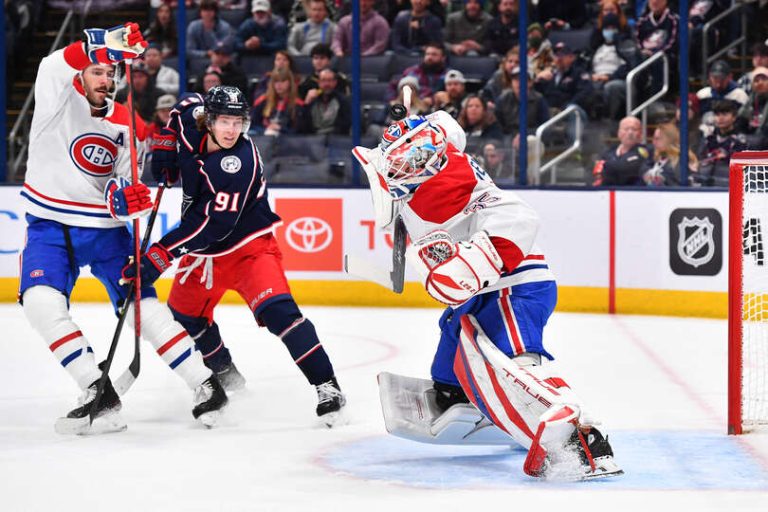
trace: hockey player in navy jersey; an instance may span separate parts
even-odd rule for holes
[[[168,301],[174,316],[194,337],[207,365],[216,372],[228,391],[244,387],[244,379],[237,370],[213,320],[213,309],[227,290],[235,290],[249,306],[257,322],[282,340],[296,364],[310,383],[316,387],[318,397],[317,414],[325,425],[330,427],[339,422],[345,401],[336,379],[333,368],[310,320],[303,316],[291,294],[281,262],[281,254],[272,231],[281,224],[280,218],[270,209],[260,153],[246,134],[249,122],[249,105],[243,93],[235,87],[218,86],[211,89],[204,98],[197,94],[185,98],[173,109],[167,127],[162,130],[153,150],[153,172],[159,181],[176,182],[180,172],[183,195],[181,224],[151,247],[142,259],[142,282],[154,282],[174,258],[181,258]],[[131,274],[133,266],[125,269]]]
[[[468,444],[489,442],[518,443],[530,451],[523,470],[533,476],[549,475],[551,468],[567,459],[564,453],[576,453],[582,462],[575,467],[578,479],[620,474],[610,446],[581,402],[550,363],[553,358],[543,345],[543,329],[556,304],[557,287],[543,252],[535,243],[539,220],[532,208],[513,192],[499,189],[476,161],[464,151],[465,133],[449,115],[439,111],[427,116],[411,116],[388,127],[378,148],[355,148],[354,152],[369,177],[378,227],[388,229],[400,215],[413,242],[406,252],[406,260],[419,275],[429,295],[448,306],[439,321],[441,333],[431,369],[432,382],[389,374],[380,374],[381,399],[389,432],[422,442]],[[495,439],[490,431],[501,433]]]
[[[105,286],[115,311],[126,298],[126,290],[119,284],[122,269],[132,250],[132,239],[124,222],[149,213],[152,207],[149,191],[142,183],[127,184],[131,175],[129,145],[131,135],[127,108],[112,101],[110,94],[114,89],[115,63],[142,55],[146,45],[136,23],[107,29],[86,29],[84,42],[76,42],[44,58],[40,64],[35,86],[36,107],[32,121],[26,178],[21,194],[25,197],[28,223],[25,246],[22,254],[19,299],[32,326],[43,338],[55,357],[83,391],[78,407],[56,423],[57,432],[83,434],[91,431],[91,423],[81,421],[90,416],[100,374],[90,343],[69,314],[69,298],[82,266],[89,265],[92,273]],[[151,283],[144,283],[141,292],[141,334],[152,343],[161,357],[194,391],[194,417],[211,426],[228,398],[214,374],[205,366],[190,337],[165,306],[159,303]],[[119,414],[122,402],[108,379],[92,426],[107,431],[125,429],[125,424]],[[129,326],[133,321],[133,312],[127,312]]]

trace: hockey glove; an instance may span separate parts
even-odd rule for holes
[[[118,178],[113,178],[108,181],[105,190],[105,201],[113,218],[124,221],[141,217],[147,215],[152,209],[153,205],[148,187],[140,182],[135,185],[131,185],[127,179],[122,177]]]
[[[484,231],[477,232],[469,241],[456,242],[447,231],[438,230],[430,233],[413,243],[406,253],[407,258],[424,280],[424,285],[428,293],[437,300],[448,305],[456,306],[468,300],[481,290],[496,283],[499,279],[503,262],[488,236]]]
[[[165,271],[170,268],[173,257],[162,245],[155,243],[148,250],[140,259],[141,284],[142,288],[146,286],[151,286],[160,276]],[[131,261],[122,268],[122,276],[120,283],[124,285],[134,281],[136,277],[136,267],[135,262]]]
[[[107,29],[89,29],[83,30],[86,36],[85,45],[85,50],[91,62],[101,64],[115,64],[127,59],[133,59],[141,56],[147,47],[147,43],[140,32],[139,25],[131,22],[122,26],[118,26]]]
[[[157,182],[163,182],[169,186],[175,183],[179,178],[178,155],[177,157],[176,135],[171,131],[163,127],[159,134],[153,137],[151,173]]]

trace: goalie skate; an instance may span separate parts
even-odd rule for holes
[[[617,476],[625,473],[613,459],[613,452],[607,438],[602,435],[596,428],[592,427],[586,435],[578,430],[574,432],[562,451],[550,451],[542,476],[547,479],[558,480],[587,480]]]
[[[91,416],[98,385],[98,380],[91,384],[78,399],[79,406],[68,413],[66,417],[59,418],[53,427],[58,434],[67,435],[82,435],[118,432],[126,430],[127,426],[119,413],[121,406],[120,399],[108,378],[92,423]]]

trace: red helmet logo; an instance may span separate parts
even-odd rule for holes
[[[104,177],[112,174],[118,151],[115,141],[104,135],[100,134],[89,133],[80,136],[75,139],[70,146],[70,157],[77,167],[83,172],[89,175],[97,177]]]

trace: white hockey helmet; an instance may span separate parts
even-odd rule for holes
[[[383,136],[379,147],[382,152],[383,171],[391,195],[396,199],[400,199],[415,191],[418,186],[439,172],[441,163],[447,148],[447,144],[443,132],[428,121],[426,117],[418,115],[412,115],[389,126]]]

